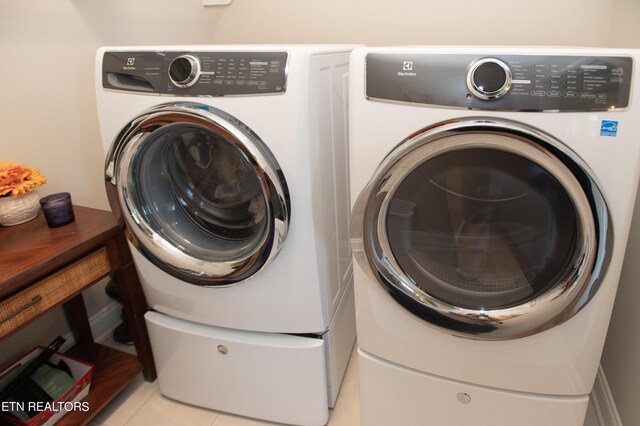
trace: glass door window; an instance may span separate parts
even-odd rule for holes
[[[444,302],[459,307],[493,309],[515,306],[541,295],[560,278],[573,260],[579,231],[572,201],[560,183],[547,171],[531,161],[511,153],[494,149],[473,148],[445,153],[421,164],[401,182],[390,201],[386,224],[391,249],[402,270],[421,290]]]
[[[162,238],[185,253],[204,261],[215,262],[238,259],[255,251],[268,233],[267,214],[267,203],[260,179],[253,167],[234,146],[220,135],[198,126],[190,124],[175,124],[155,133],[141,145],[130,166],[127,179],[131,202],[139,213]]]
[[[576,154],[551,136],[520,123],[482,118],[470,118],[437,124],[415,133],[389,153],[357,199],[352,213],[351,232],[352,249],[357,262],[403,307],[426,322],[461,336],[495,340],[523,337],[560,324],[578,312],[596,292],[609,259],[607,250],[610,233],[609,217],[604,199],[588,168]]]
[[[149,260],[161,269],[186,282],[207,286],[221,286],[235,284],[256,274],[275,258],[285,241],[290,215],[289,193],[282,171],[272,153],[260,138],[239,120],[215,108],[199,104],[179,103],[156,106],[137,117],[124,128],[110,151],[107,162],[107,184],[117,187],[118,206],[128,226],[133,245]]]

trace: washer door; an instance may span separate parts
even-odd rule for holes
[[[608,263],[607,247],[611,242],[609,218],[604,199],[588,169],[576,155],[554,138],[527,126],[505,120],[465,119],[448,121],[420,131],[396,147],[381,164],[355,204],[351,224],[351,242],[357,261],[399,304],[424,321],[460,336],[494,340],[517,338],[540,332],[563,322],[577,313],[595,294]]]
[[[278,163],[261,139],[237,119],[217,109],[199,104],[182,103],[161,105],[145,112],[126,125],[112,145],[106,164],[107,190],[114,212],[121,211],[131,242],[144,256],[160,268],[181,280],[198,285],[217,286],[233,284],[251,277],[274,259],[286,238],[290,214],[290,204],[287,186]]]

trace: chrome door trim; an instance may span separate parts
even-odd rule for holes
[[[355,259],[369,277],[378,282],[393,299],[415,315],[433,325],[457,336],[485,340],[503,340],[519,338],[541,332],[564,322],[581,310],[597,291],[610,259],[609,249],[612,242],[612,228],[606,203],[592,172],[582,160],[566,146],[552,136],[526,125],[505,119],[465,118],[439,123],[416,132],[393,149],[380,165],[355,202],[350,227],[350,239]],[[472,147],[489,147],[514,153],[539,164],[558,180],[572,200],[579,223],[580,248],[573,266],[560,281],[546,292],[518,306],[498,309],[468,309],[445,303],[431,296],[418,287],[402,270],[393,256],[386,233],[386,216],[390,202],[399,184],[418,166],[434,156],[449,151]]]
[[[106,186],[112,209],[117,216],[122,215],[126,228],[126,234],[131,243],[149,260],[163,270],[180,279],[197,285],[221,287],[235,284],[249,278],[273,261],[283,246],[288,231],[291,207],[288,188],[282,172],[277,162],[263,141],[245,125],[235,118],[213,107],[194,103],[167,103],[150,108],[129,122],[115,139],[106,158],[105,169]],[[162,127],[182,123],[195,124],[215,133],[224,135],[254,168],[262,184],[262,189],[267,205],[267,231],[255,250],[238,259],[215,262],[207,261],[189,255],[162,238],[144,218],[130,198],[130,192],[127,185],[128,166],[139,148],[154,132]]]

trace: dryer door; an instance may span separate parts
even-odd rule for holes
[[[107,190],[114,212],[121,212],[133,246],[158,267],[183,281],[206,286],[230,285],[251,277],[274,259],[286,238],[290,214],[290,204],[287,186],[277,161],[259,137],[238,120],[217,109],[199,104],[180,103],[161,105],[146,111],[125,126],[112,145],[106,164]]]
[[[351,241],[357,261],[399,304],[418,317],[453,334],[480,339],[510,339],[534,334],[564,322],[579,311],[595,294],[608,262],[607,247],[611,242],[609,219],[604,199],[588,169],[578,157],[565,146],[550,136],[527,126],[503,120],[467,119],[448,121],[420,131],[396,147],[381,164],[355,204],[351,225]]]

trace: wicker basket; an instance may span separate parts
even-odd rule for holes
[[[16,196],[10,196],[0,197],[0,225],[7,226],[19,225],[35,218],[40,210],[40,206],[39,202],[40,198],[40,194],[35,190]]]

